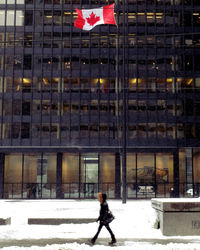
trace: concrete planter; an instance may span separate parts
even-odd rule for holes
[[[156,227],[161,229],[163,235],[170,236],[174,236],[181,235],[179,236],[194,235],[200,235],[200,198],[172,198],[168,199],[151,199],[152,206],[155,210],[157,215]]]

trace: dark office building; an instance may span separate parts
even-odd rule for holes
[[[200,181],[200,0],[118,0],[115,4],[115,17],[118,25],[100,25],[89,31],[83,31],[73,26],[77,16],[75,9],[91,9],[114,3],[114,1],[80,0],[0,0],[0,198],[6,199],[93,198],[99,190],[104,192],[111,198],[134,199],[138,198],[169,197],[172,189],[175,196],[186,197],[199,195]]]

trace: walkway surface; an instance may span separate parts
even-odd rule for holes
[[[30,200],[23,201],[19,200],[0,200],[0,208],[1,214],[0,218],[11,218],[11,224],[5,225],[0,225],[0,248],[7,247],[17,246],[21,247],[42,246],[57,244],[59,245],[71,243],[86,244],[89,246],[89,240],[97,231],[98,225],[95,221],[99,214],[99,202],[96,200]],[[136,201],[128,201],[125,205],[119,200],[108,200],[109,206],[116,218],[110,225],[117,238],[117,246],[124,246],[137,244],[146,244],[153,245],[157,244],[166,245],[170,243],[179,244],[179,243],[188,244],[198,244],[200,249],[200,236],[189,236],[183,237],[179,236],[169,237],[163,236],[160,230],[154,228],[153,226],[156,218],[154,210],[152,209],[150,200]],[[96,244],[104,246],[108,246],[108,242],[110,241],[110,237],[106,229],[102,229]]]
[[[0,247],[9,247],[13,246],[24,247],[38,246],[42,247],[48,245],[52,245],[56,244],[60,245],[64,244],[73,243],[75,242],[79,244],[84,244],[91,245],[88,240],[88,238],[82,238],[78,239],[70,238],[66,239],[56,238],[50,238],[52,239],[46,238],[48,239],[33,239],[13,240],[6,240],[0,241]],[[175,239],[171,238],[167,239],[161,239],[135,238],[130,239],[126,238],[120,239],[118,237],[117,242],[117,246],[132,245],[130,244],[141,243],[147,243],[150,245],[158,244],[165,245],[172,243],[178,244],[181,243],[186,244],[195,243],[199,243],[200,245],[200,239],[199,241],[195,241],[191,239]],[[96,244],[104,246],[108,245],[108,241],[109,242],[108,238],[101,238],[97,240]]]

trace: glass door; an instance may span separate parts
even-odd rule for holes
[[[81,157],[81,188],[82,186],[81,190],[84,197],[85,198],[95,198],[98,191],[98,181],[99,175],[98,171],[99,167],[99,161],[98,154],[94,153],[90,154],[83,154]]]

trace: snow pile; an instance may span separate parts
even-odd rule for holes
[[[13,247],[15,246],[9,247],[5,247],[1,249],[3,250],[53,250],[87,250],[91,249],[98,250],[134,250],[132,249],[141,250],[191,250],[198,250],[200,249],[200,245],[198,244],[172,244],[172,243],[165,245],[158,244],[152,245],[150,245],[146,243],[139,243],[129,242],[130,245],[118,246],[105,246],[99,245],[89,246],[86,244],[82,244],[74,243],[59,245],[52,245],[50,246],[48,245],[44,247],[33,246],[26,248],[28,247]]]
[[[11,225],[0,226],[0,248],[4,250],[64,250],[88,250],[92,249],[97,250],[130,250],[134,249],[141,250],[200,250],[200,237],[196,236],[178,237],[167,237],[162,235],[161,231],[153,228],[156,217],[154,210],[151,206],[151,201],[127,201],[126,205],[119,201],[108,201],[109,206],[116,218],[110,225],[118,241],[117,246],[107,246],[110,240],[110,236],[106,229],[103,228],[96,243],[93,247],[88,244],[88,240],[92,238],[96,232],[98,227],[98,223],[72,224],[50,225],[27,225],[28,218],[97,218],[99,214],[99,202],[96,200],[89,201],[63,200],[23,201],[8,201],[0,200],[1,214],[0,218],[6,218],[11,217]]]

